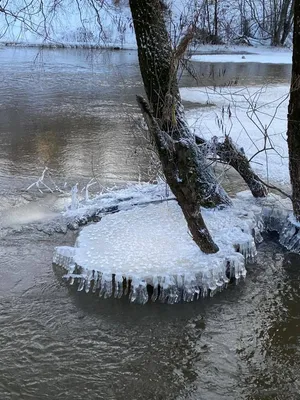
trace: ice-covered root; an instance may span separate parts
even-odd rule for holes
[[[164,181],[160,181],[156,184],[145,183],[135,184],[128,184],[127,187],[120,189],[109,190],[92,198],[86,195],[84,200],[80,200],[75,196],[77,195],[76,186],[73,189],[72,194],[73,196],[72,203],[69,207],[63,214],[63,219],[69,230],[76,230],[81,226],[85,225],[90,222],[98,222],[103,215],[129,209],[137,205],[141,205],[153,202],[167,201],[174,199],[174,196]]]

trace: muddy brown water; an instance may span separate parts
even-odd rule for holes
[[[238,399],[300,399],[300,257],[286,253],[270,236],[259,248],[258,263],[249,266],[246,280],[211,298],[194,303],[171,306],[159,304],[131,305],[121,300],[103,300],[67,287],[61,279],[62,271],[52,266],[51,261],[54,245],[74,244],[76,233],[47,235],[38,231],[32,223],[52,216],[62,205],[57,196],[23,192],[25,188],[37,178],[45,165],[51,168],[59,185],[87,182],[94,173],[103,183],[116,184],[148,177],[148,158],[140,149],[142,141],[132,130],[132,116],[136,111],[135,94],[142,92],[135,51],[105,53],[71,50],[46,50],[1,48],[0,109],[0,236],[0,400],[31,399],[69,400],[78,399],[162,399],[227,400]],[[241,84],[273,82],[284,83],[289,80],[290,67],[258,64],[226,65],[225,74],[214,72],[221,79],[238,77]],[[223,65],[197,64],[200,85],[210,82],[212,71],[225,70]],[[196,86],[190,77],[183,75],[182,86]]]

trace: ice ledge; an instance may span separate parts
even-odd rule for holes
[[[149,298],[172,304],[182,301],[191,301],[202,296],[212,295],[217,291],[225,288],[230,278],[235,277],[237,281],[246,275],[245,262],[255,261],[256,253],[255,241],[259,243],[262,239],[261,233],[270,230],[279,232],[282,244],[288,243],[291,206],[290,202],[272,194],[264,199],[254,199],[250,192],[241,192],[233,201],[233,206],[217,210],[203,210],[204,218],[220,250],[217,254],[207,255],[201,252],[190,237],[185,220],[179,207],[175,201],[147,205],[126,209],[113,214],[103,216],[100,222],[88,226],[82,229],[74,247],[56,247],[53,261],[67,270],[66,278],[72,283],[78,280],[78,290],[97,292],[103,298],[129,296],[130,301],[145,304]],[[153,189],[155,193],[154,198],[160,197],[158,188],[153,188],[137,196],[138,200],[146,202],[153,198]],[[123,191],[119,191],[117,196],[124,205]],[[111,202],[115,205],[116,198]],[[95,210],[95,204],[90,208]]]

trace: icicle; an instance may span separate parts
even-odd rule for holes
[[[279,239],[280,243],[284,246],[290,251],[298,253],[300,253],[300,225],[296,220],[292,214],[287,218],[280,234],[280,238]]]
[[[53,258],[53,263],[54,263],[69,270],[70,266],[74,266],[74,262],[75,248],[67,246],[61,246],[59,247],[55,247]]]
[[[86,282],[86,278],[84,277],[82,277],[79,282],[79,284],[77,290],[78,291],[82,291],[84,289]]]
[[[123,276],[119,274],[116,274],[115,276],[115,280],[114,297],[117,298],[121,298],[123,294]]]
[[[256,261],[257,253],[257,251],[255,243],[253,238],[252,237],[249,241],[241,243],[239,243],[239,252],[245,257],[246,261],[251,262],[253,262],[252,263]]]
[[[167,286],[165,282],[165,278],[164,276],[160,284],[160,291],[159,295],[158,300],[159,301],[163,303],[165,302],[167,295],[166,291],[167,287]]]
[[[71,190],[71,207],[70,205],[71,210],[76,210],[78,208],[79,204],[78,195],[77,197],[78,189],[78,183],[76,183]]]
[[[159,285],[160,277],[154,277],[152,283],[153,288],[153,292],[151,298],[151,299],[154,303],[157,299],[158,301],[159,291],[158,289]]]
[[[131,280],[131,290],[130,295],[129,297],[131,302],[134,302],[140,304],[145,304],[148,300],[147,284],[145,280],[137,278]]]
[[[113,292],[113,290],[112,279],[113,279],[111,274],[103,274],[101,278],[101,285],[99,293],[99,297],[104,297],[105,299],[111,297]]]
[[[170,304],[178,303],[181,299],[181,291],[179,290],[177,281],[176,276],[170,276],[168,284],[167,298],[166,299],[167,303]]]
[[[93,270],[91,271],[89,271],[87,275],[85,287],[85,292],[87,293],[89,292],[91,287],[91,283],[94,279],[95,275],[95,271]]]

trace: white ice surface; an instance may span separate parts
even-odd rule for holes
[[[282,49],[272,48],[260,46],[255,48],[249,47],[240,47],[236,49],[233,47],[227,49],[227,53],[231,50],[233,54],[206,54],[193,55],[192,58],[193,61],[202,62],[225,63],[255,63],[278,64],[292,64],[292,51],[288,49]],[[234,54],[236,50],[240,54]],[[199,50],[201,53],[201,46]],[[219,49],[222,51],[222,48]],[[204,49],[205,52],[205,46]]]
[[[256,255],[255,239],[261,241],[261,232],[266,229],[281,230],[280,224],[284,222],[291,210],[290,202],[272,194],[265,199],[254,199],[250,192],[241,192],[233,201],[233,206],[215,210],[203,210],[203,216],[212,235],[220,250],[217,254],[207,255],[201,252],[191,237],[181,210],[175,201],[139,206],[112,214],[104,216],[99,223],[89,225],[81,230],[74,248],[56,247],[53,261],[68,270],[67,278],[80,278],[79,290],[99,290],[99,294],[108,297],[113,295],[120,298],[123,294],[123,279],[132,280],[130,296],[131,301],[145,303],[148,299],[147,284],[154,287],[153,300],[158,298],[158,287],[162,288],[158,300],[173,303],[183,300],[191,301],[195,295],[207,295],[225,287],[228,281],[228,276],[234,276],[238,279],[246,274],[245,260],[254,260]],[[148,201],[153,197],[152,192],[157,194],[161,188],[148,185]],[[122,201],[122,189],[117,195]],[[143,192],[143,200],[147,198],[146,191]],[[99,206],[100,195],[96,201]],[[92,204],[84,205],[88,209]],[[127,198],[129,188],[125,193]],[[111,274],[115,274],[114,280]]]
[[[186,114],[189,125],[195,134],[208,140],[215,136],[221,142],[226,134],[230,135],[239,148],[243,148],[245,153],[251,161],[252,168],[262,177],[274,183],[289,184],[288,150],[286,137],[287,125],[287,110],[289,98],[289,85],[278,86],[270,85],[262,87],[257,86],[245,87],[239,87],[235,86],[222,88],[184,88],[180,90],[183,100],[203,104],[208,106],[190,110]],[[269,150],[260,152],[265,147]]]
[[[151,275],[164,276],[167,270],[169,274],[182,275],[188,273],[195,274],[206,269],[209,264],[224,264],[222,259],[230,255],[235,256],[235,251],[232,245],[237,244],[237,240],[247,243],[253,241],[250,233],[243,233],[239,227],[241,223],[234,214],[226,210],[215,212],[206,212],[205,215],[208,225],[213,231],[217,243],[220,247],[220,252],[217,257],[203,254],[191,238],[183,215],[180,208],[175,201],[158,204],[135,208],[127,211],[121,211],[112,215],[104,216],[101,222],[92,225],[82,230],[76,244],[77,248],[74,259],[75,263],[90,270],[104,271],[108,270],[115,274],[139,276],[151,280]],[[230,232],[228,229],[229,222],[231,226]]]

